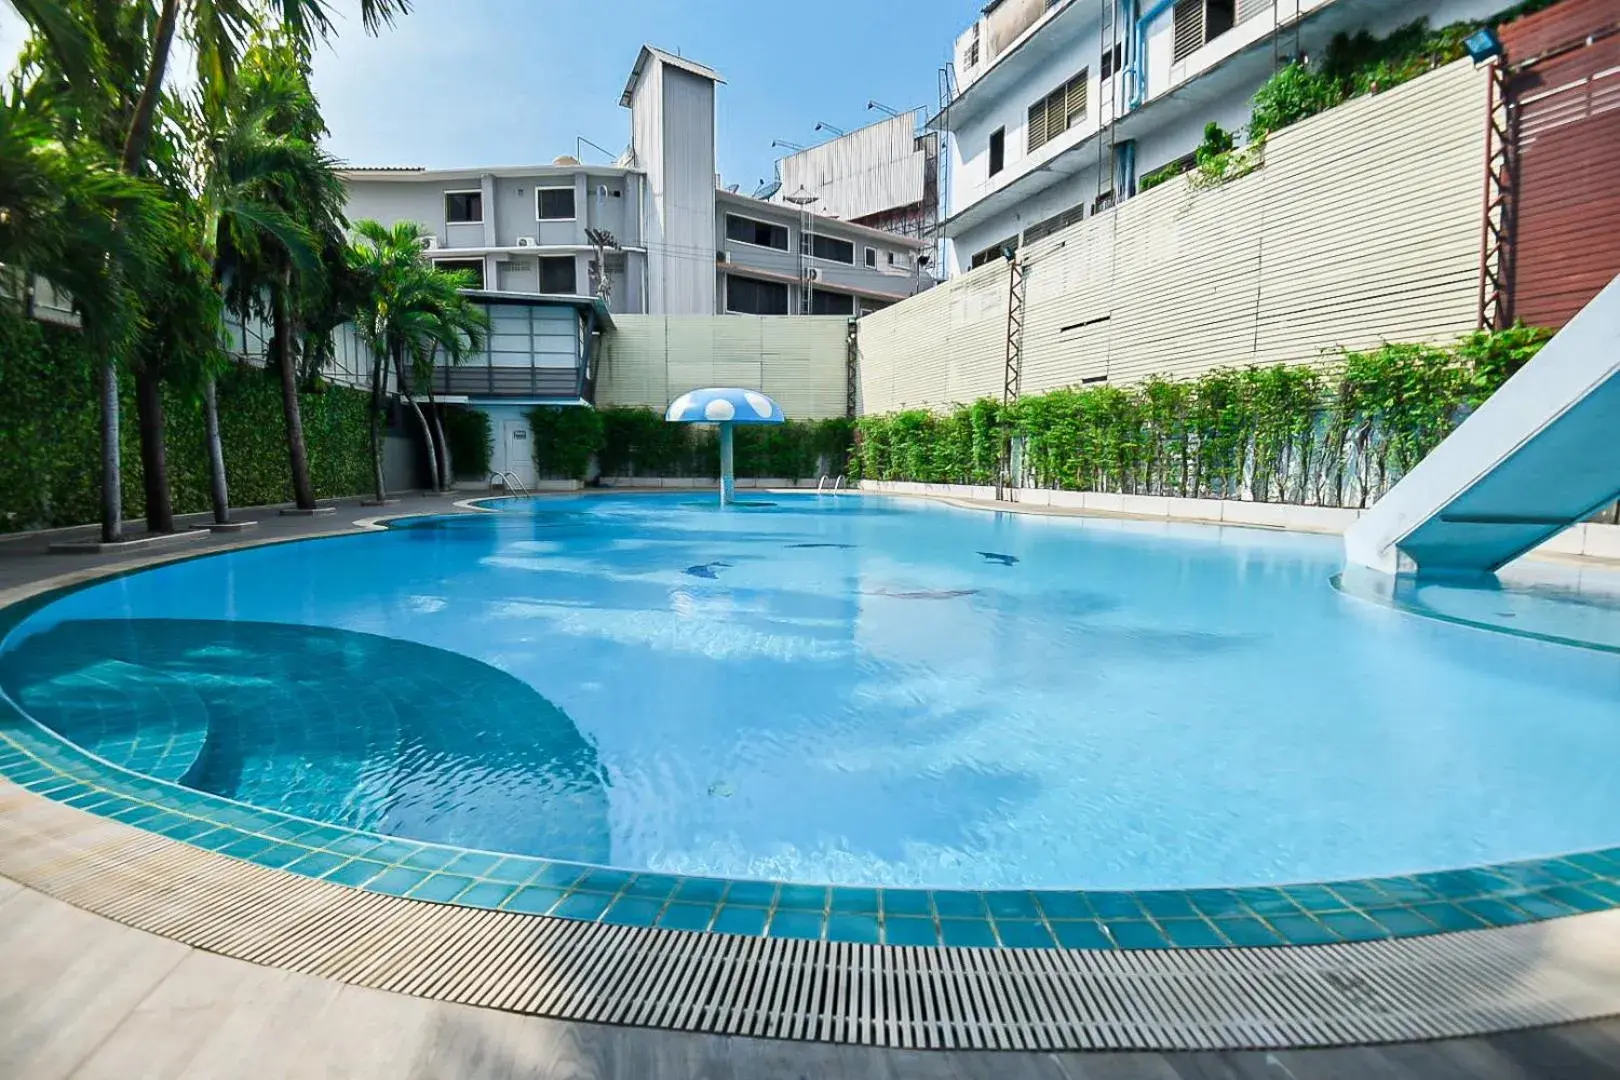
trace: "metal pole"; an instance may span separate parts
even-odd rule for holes
[[[734,500],[734,462],[733,425],[729,423],[720,423],[720,501],[722,506],[731,505]]]

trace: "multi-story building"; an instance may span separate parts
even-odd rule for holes
[[[1340,32],[1382,33],[1424,17],[1434,26],[1488,16],[1508,6],[1505,0],[993,0],[954,45],[955,93],[929,126],[949,134],[950,176],[944,232],[950,241],[949,272],[956,273],[1074,223],[1135,194],[1139,176],[1192,155],[1208,121],[1238,133],[1248,124],[1253,92],[1292,56],[1313,56]]]
[[[482,292],[574,308],[562,298],[600,298],[612,312],[624,314],[857,314],[904,298],[918,290],[920,240],[855,224],[824,213],[760,200],[718,187],[715,160],[715,92],[722,78],[707,66],[643,46],[620,102],[631,111],[631,138],[628,150],[612,165],[585,165],[568,156],[545,166],[435,170],[415,168],[357,168],[344,171],[350,220],[417,221],[432,259],[446,268],[470,270]],[[614,245],[603,249],[608,288],[600,289],[596,246],[605,231]]]

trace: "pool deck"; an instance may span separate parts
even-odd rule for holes
[[[475,912],[383,896],[360,904],[339,886],[307,882],[133,829],[4,785],[0,811],[0,1077],[401,1076],[911,1076],[1023,1078],[1144,1077],[1591,1077],[1620,1075],[1620,1021],[1597,1021],[1481,1038],[1321,1050],[1092,1053],[897,1049],[768,1038],[625,1026],[660,988],[633,974],[613,1024],[551,1019],[589,1012],[602,986],[579,972],[587,935],[639,958],[677,942],[725,937],[592,926],[553,934],[567,949],[531,948],[559,920]],[[1391,986],[1378,981],[1401,942],[1271,950],[1206,950],[1203,967],[1223,953],[1250,969],[1277,967],[1266,954],[1292,954],[1374,1015],[1368,1039],[1381,1042],[1421,1029],[1455,1006],[1447,964],[1474,994],[1498,990],[1530,1010],[1488,1015],[1502,1003],[1475,1000],[1476,1030],[1536,1024],[1534,998],[1561,999],[1550,1020],[1620,1011],[1620,912],[1568,917],[1509,930],[1430,936],[1424,964],[1402,969]],[[65,575],[87,578],[132,566],[269,541],[345,532],[374,517],[452,511],[452,500],[428,496],[380,509],[345,501],[326,518],[283,518],[273,510],[244,512],[262,524],[242,535],[209,537],[164,550],[65,556],[47,553],[43,536],[0,541],[0,604]],[[1186,952],[1161,951],[1178,977],[1166,980],[1116,959],[1110,973],[1080,972],[1100,986],[1136,986],[1162,1006],[1153,1020],[1164,1030],[1211,1019]],[[451,978],[427,979],[393,962],[401,941],[464,919],[466,932],[403,951],[480,958]],[[489,969],[504,943],[540,967],[502,1009],[457,1003],[480,995],[452,992],[513,975]],[[910,959],[896,968],[949,970],[982,950],[871,949]],[[576,1006],[546,1010],[527,1008],[535,982],[571,983]],[[266,932],[220,936],[221,921],[205,914],[214,895],[236,910],[236,925]],[[788,943],[799,963],[856,955]],[[389,927],[393,933],[359,952],[346,934]],[[1246,1009],[1253,1029],[1268,1027],[1264,994]],[[298,958],[298,937],[325,939],[324,952]],[[1419,1026],[1391,1025],[1391,995],[1414,996],[1395,1011]],[[986,1045],[1055,1045],[1063,1039],[991,1040]],[[990,981],[1011,976],[987,962],[975,974]],[[1282,980],[1317,995],[1302,970]],[[1307,1037],[1303,1042],[1354,1042],[1352,1037]],[[1117,1033],[1097,1036],[1097,1045],[1121,1044]],[[1262,1034],[1250,1046],[1288,1043]],[[1433,1009],[1410,1008],[1431,993]],[[967,1039],[917,1045],[974,1045]],[[1191,1036],[1165,1045],[1199,1045]]]

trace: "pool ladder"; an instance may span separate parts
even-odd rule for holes
[[[825,487],[829,478],[825,473],[818,479],[817,492],[821,493],[827,490],[837,491],[842,489],[845,483],[845,477],[841,473],[835,480],[833,486],[829,489]]]
[[[490,474],[490,487],[494,488],[496,480],[500,480],[502,485],[510,495],[514,490],[526,498],[532,495],[519,477],[513,471],[503,471]]]

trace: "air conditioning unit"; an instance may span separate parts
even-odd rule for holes
[[[538,247],[537,237],[529,236],[518,236],[516,242],[516,246],[520,248]]]
[[[429,234],[421,237],[421,243],[423,248],[430,251],[440,249],[441,245],[439,239],[436,235]]]
[[[718,250],[716,253],[716,263],[722,265],[728,265],[731,261],[731,257],[729,252],[725,250]]]

